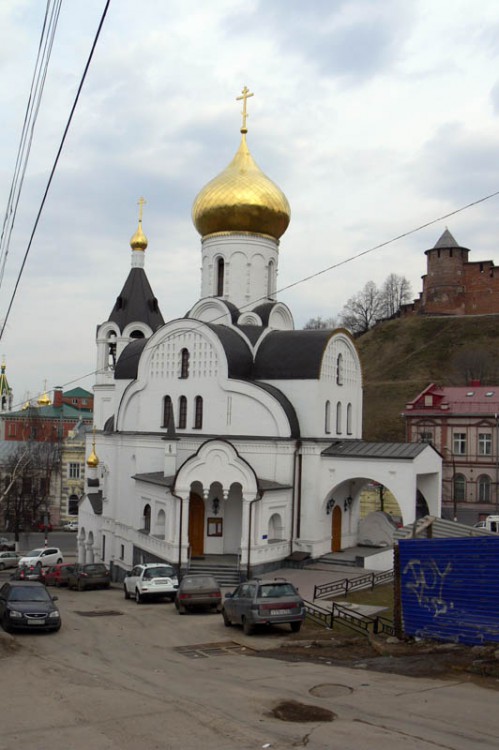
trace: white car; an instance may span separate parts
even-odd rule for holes
[[[0,553],[0,570],[3,570],[7,568],[13,568],[17,567],[20,556],[16,552],[10,551],[4,551]]]
[[[78,522],[74,521],[72,521],[67,523],[63,526],[63,530],[67,532],[77,532],[78,530]]]
[[[147,599],[162,598],[169,598],[172,602],[175,599],[178,587],[178,578],[175,569],[170,565],[166,563],[149,563],[136,565],[131,571],[127,573],[124,582],[124,595],[126,600],[133,596],[137,603],[141,603]]]
[[[48,547],[34,549],[27,553],[27,555],[20,558],[18,564],[19,567],[27,566],[27,567],[39,565],[44,566],[53,565],[63,563],[63,556],[60,548]]]

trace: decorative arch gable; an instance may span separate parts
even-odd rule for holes
[[[202,444],[195,455],[189,458],[181,467],[176,476],[174,493],[184,495],[188,493],[192,484],[198,482],[205,487],[210,487],[214,477],[223,477],[223,486],[225,490],[235,483],[239,483],[242,488],[243,495],[256,496],[258,492],[258,485],[256,473],[247,461],[240,456],[232,444],[227,441],[218,439],[211,439]]]
[[[332,382],[339,385],[352,386],[357,386],[362,385],[362,373],[360,359],[353,341],[350,336],[346,331],[338,330],[333,333],[326,346],[323,353],[320,372],[320,379]],[[338,373],[338,367],[342,369]]]

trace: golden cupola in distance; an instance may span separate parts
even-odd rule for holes
[[[246,99],[244,95],[247,89],[243,89],[243,96],[238,98],[244,100],[242,136],[239,148],[229,165],[200,191],[193,204],[192,215],[193,222],[197,230],[202,237],[218,233],[237,232],[267,235],[277,240],[285,233],[290,220],[290,207],[286,197],[279,187],[263,173],[254,160],[249,150],[246,140]]]

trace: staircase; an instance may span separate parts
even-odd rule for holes
[[[232,557],[224,559],[224,556],[207,556],[204,558],[197,558],[191,559],[189,572],[193,574],[202,574],[211,575],[216,579],[220,586],[235,588],[240,582],[240,577],[237,565],[237,559]]]

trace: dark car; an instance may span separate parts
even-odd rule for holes
[[[304,603],[292,583],[284,580],[262,581],[255,579],[239,585],[233,593],[226,594],[222,611],[225,626],[241,623],[245,634],[250,635],[256,625],[276,625],[289,623],[291,628],[292,632],[298,632],[305,617]]]
[[[68,575],[68,587],[82,591],[91,588],[102,588],[109,587],[110,583],[110,573],[108,568],[102,563],[96,563],[78,564],[73,565],[73,569]]]
[[[66,586],[68,585],[68,581],[69,575],[73,570],[75,566],[74,563],[63,563],[49,566],[44,573],[44,581],[46,586],[53,585],[57,587]]]
[[[175,600],[175,605],[179,614],[183,614],[188,610],[200,608],[205,609],[211,609],[220,613],[222,597],[219,584],[213,576],[200,574],[192,575],[188,574],[183,577],[178,589]]]
[[[0,588],[0,621],[4,630],[8,632],[15,629],[24,630],[43,630],[58,631],[61,626],[61,618],[58,610],[54,603],[57,597],[51,597],[44,585],[40,582],[26,581],[8,581]]]

